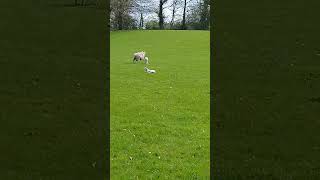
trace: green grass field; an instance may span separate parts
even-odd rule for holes
[[[268,180],[272,179],[283,180],[310,179],[320,179],[319,168],[320,137],[319,133],[320,123],[319,119],[320,115],[320,60],[319,37],[320,24],[316,23],[320,12],[316,10],[319,5],[319,1],[312,0],[305,4],[300,1],[291,1],[267,1],[247,2],[241,1],[233,2],[221,1],[219,5],[215,10],[214,40],[212,43],[214,48],[213,65],[211,71],[213,79],[214,104],[216,105],[212,114],[214,120],[212,141],[214,146],[213,155],[214,161],[213,178],[221,180]]]
[[[74,2],[65,0],[53,1],[20,1],[16,2],[5,0],[0,7],[1,34],[0,45],[1,52],[0,57],[0,119],[1,123],[0,140],[0,179],[6,180],[23,179],[27,180],[36,179],[48,180],[53,179],[99,179],[106,176],[106,168],[107,160],[106,156],[107,142],[106,134],[107,122],[105,85],[106,81],[107,41],[108,43],[105,16],[105,11],[91,7],[75,7],[68,5]],[[91,165],[96,162],[96,167]]]
[[[209,166],[210,156],[210,141],[209,137],[210,129],[209,95],[210,80],[209,76],[210,54],[209,44],[210,38],[208,31],[122,31],[110,33],[111,59],[110,65],[111,89],[111,98],[110,102],[111,116],[111,179],[118,179],[198,179],[209,179],[210,170]],[[146,74],[143,69],[145,65],[142,61],[133,65],[132,58],[132,53],[145,50],[149,59],[149,68],[157,70],[157,74]]]
[[[210,41],[215,52],[212,61],[214,104],[212,137],[214,166],[212,177],[219,180],[271,180],[319,179],[320,130],[320,61],[318,12],[319,1],[313,0],[307,2],[286,0],[288,1],[247,1],[220,1],[214,12],[214,41]],[[107,37],[105,11],[89,7],[72,7],[73,1],[62,0],[42,1],[38,0],[24,1],[3,0],[0,9],[0,50],[0,119],[1,123],[0,140],[0,180],[22,179],[29,180],[75,179],[79,180],[98,179],[106,176],[107,150],[106,133],[106,85]],[[208,179],[209,171],[209,32],[193,31],[137,31],[133,32],[111,32],[111,161],[112,179],[131,179]],[[132,52],[145,50],[150,58],[150,68],[157,69],[157,74],[150,75],[143,72],[144,63],[132,64]]]

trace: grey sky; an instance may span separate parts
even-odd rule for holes
[[[172,4],[173,0],[168,0],[168,1],[164,7],[166,7],[164,10],[165,22],[170,22],[172,18],[172,7],[167,7],[170,6]],[[184,0],[179,0],[181,1],[181,5],[179,5],[176,9],[175,17],[175,21],[181,21],[182,19],[183,8],[183,4]],[[154,13],[146,14],[144,15],[145,21],[156,20],[158,20],[158,16],[155,11]],[[159,0],[150,0],[150,2],[154,2],[154,6],[158,6],[159,2]],[[187,1],[189,4],[196,3],[199,1],[197,0],[187,0]],[[140,19],[140,15],[136,14],[136,19],[138,20]]]

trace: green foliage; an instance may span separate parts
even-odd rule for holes
[[[171,28],[170,26],[170,29],[177,30],[181,29],[181,22],[175,22]]]
[[[209,30],[210,15],[209,12],[208,6],[209,1],[205,0],[204,2],[198,3],[191,5],[190,6],[190,11],[187,15],[187,29],[192,30]]]
[[[146,29],[149,30],[154,30],[159,29],[159,25],[158,21],[154,20],[152,20],[145,23],[145,25]]]

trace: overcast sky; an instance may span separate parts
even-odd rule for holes
[[[171,5],[173,0],[168,0],[164,7],[167,7],[167,8],[164,9],[165,22],[170,22],[172,18],[172,7],[168,7],[169,6]],[[184,0],[179,0],[181,1],[181,5],[180,5],[176,8],[175,17],[175,21],[180,21],[182,20],[183,8],[183,4]],[[144,17],[145,21],[156,20],[158,20],[158,15],[154,12],[155,13],[148,14],[144,14]],[[154,2],[154,6],[158,7],[159,1],[160,0],[149,0],[153,2]],[[189,1],[189,5],[193,3],[195,3],[199,1],[197,0],[187,0],[188,3]],[[136,18],[138,21],[138,23],[140,19],[140,15],[139,14],[135,14]]]

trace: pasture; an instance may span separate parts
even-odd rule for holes
[[[110,80],[111,90],[110,108],[111,116],[110,121],[111,139],[111,179],[149,179],[153,178],[168,179],[187,179],[194,178],[209,179],[210,170],[209,166],[210,156],[210,114],[209,110],[210,64],[210,38],[209,31],[119,31],[110,33]],[[142,61],[136,64],[132,63],[133,52],[146,51],[149,62],[148,68],[157,70],[157,74],[149,74],[144,72],[145,65]]]
[[[212,142],[214,143],[213,157],[215,162],[213,170],[213,178],[221,180],[265,180],[276,179],[280,180],[297,179],[320,179],[319,168],[320,137],[319,133],[320,123],[319,118],[320,110],[320,62],[319,35],[320,25],[316,23],[319,11],[315,10],[319,5],[319,1],[312,0],[305,4],[300,1],[263,1],[246,3],[241,1],[231,3],[226,1],[220,3],[219,8],[215,8],[214,42],[214,50],[213,63],[211,71],[213,83],[214,101],[215,106],[212,114],[214,118]]]
[[[1,158],[0,179],[41,179],[45,180],[54,179],[99,179],[106,176],[106,159],[107,139],[105,134],[107,116],[105,86],[106,81],[107,43],[107,32],[105,22],[105,10],[92,7],[76,7],[72,6],[73,1],[60,0],[54,1],[20,1],[16,2],[5,0],[2,4],[0,12],[0,19],[2,23],[0,30],[1,37],[0,44],[1,51],[0,58],[0,118],[1,124],[0,139]],[[91,165],[96,162],[95,168]]]

